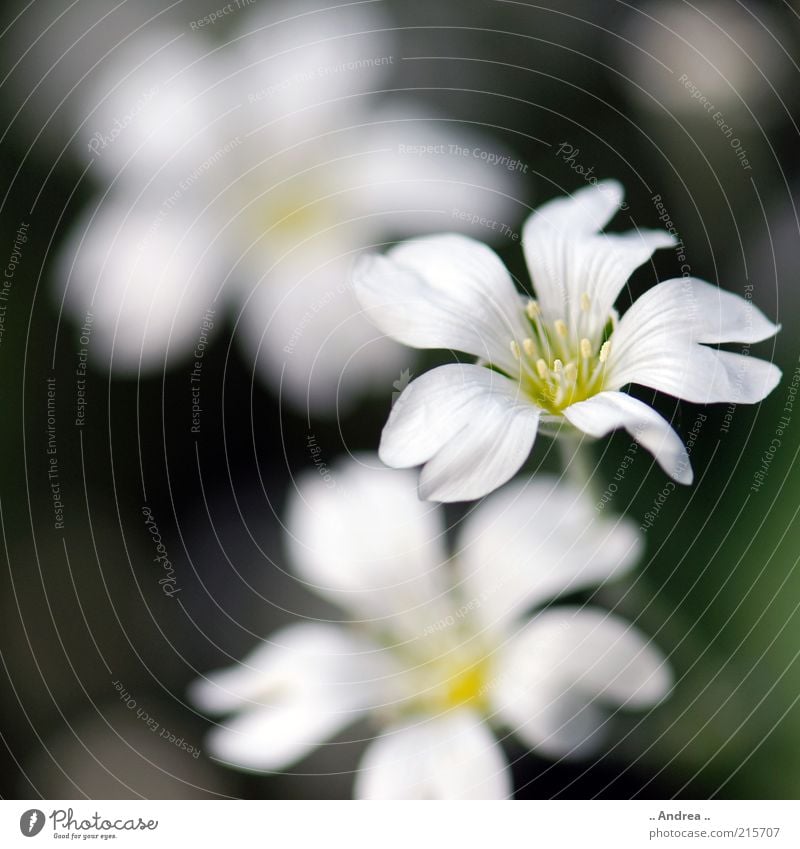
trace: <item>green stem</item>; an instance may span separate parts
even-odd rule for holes
[[[601,489],[597,482],[595,472],[597,467],[592,458],[589,446],[589,440],[578,431],[560,432],[556,439],[565,474],[569,481],[581,491],[585,491],[591,499],[600,499]]]

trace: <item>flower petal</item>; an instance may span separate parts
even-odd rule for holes
[[[229,77],[220,82],[231,103],[246,94],[247,118],[257,117],[257,125],[268,130],[262,135],[267,145],[283,145],[312,137],[325,126],[342,126],[343,116],[362,107],[361,97],[372,91],[384,91],[386,78],[392,71],[394,46],[390,20],[376,4],[347,4],[325,9],[312,0],[288,0],[288,2],[264,4],[241,18],[241,25],[221,54]]]
[[[661,467],[670,477],[683,484],[691,484],[693,475],[687,451],[680,438],[667,421],[648,405],[625,393],[614,391],[604,391],[586,400],[569,406],[563,412],[564,417],[580,430],[594,437],[601,437],[620,427],[624,427],[633,438],[651,452]]]
[[[265,258],[261,271],[250,278],[255,281],[266,271],[266,275],[245,299],[236,326],[237,339],[261,376],[273,386],[282,399],[298,409],[320,415],[341,413],[351,408],[363,394],[371,389],[387,389],[414,361],[415,354],[380,332],[365,317],[347,281],[353,255],[342,252],[342,244],[332,245],[329,240],[312,239],[312,244],[290,252],[272,265]]]
[[[635,564],[643,551],[642,541],[633,524],[627,520],[600,514],[589,497],[573,486],[554,477],[538,475],[530,481],[514,481],[476,507],[464,522],[457,544],[459,574],[462,578],[459,588],[463,602],[488,629],[509,628],[509,620],[535,605],[561,594],[578,591],[617,577]]]
[[[348,175],[347,183],[353,188],[352,201],[356,209],[379,225],[384,238],[387,234],[416,235],[453,230],[491,241],[503,236],[509,237],[523,207],[519,199],[519,178],[513,168],[520,160],[498,148],[497,141],[433,111],[419,99],[408,98],[385,105],[364,115],[362,124],[348,133],[346,141],[349,151],[363,151],[362,155],[343,158],[338,167]],[[498,164],[490,164],[475,153],[492,153]],[[456,149],[470,154],[452,153]]]
[[[87,115],[79,130],[84,151],[91,150],[93,171],[100,171],[107,179],[131,180],[138,190],[155,174],[166,199],[195,167],[203,163],[230,140],[229,122],[224,115],[231,110],[231,103],[218,96],[214,85],[224,73],[204,36],[196,35],[188,39],[168,29],[138,27],[115,46],[112,57],[103,62],[100,71],[89,75],[85,83],[76,87],[77,115]]]
[[[189,691],[189,699],[202,710],[215,713],[241,709],[242,713],[220,725],[210,734],[209,743],[214,757],[237,766],[253,769],[282,769],[301,758],[312,748],[357,718],[374,700],[390,667],[379,649],[335,626],[307,623],[285,627],[256,649],[239,665],[213,673],[194,682]]]
[[[672,676],[667,661],[645,636],[624,620],[603,611],[574,607],[560,606],[543,611],[501,651],[488,693],[495,709],[507,725],[529,743],[551,754],[586,754],[600,740],[605,719],[602,704],[642,710],[654,706],[666,696],[672,686]]]
[[[432,370],[411,383],[397,400],[382,435],[379,455],[386,464],[400,469],[425,463],[420,477],[420,497],[436,501],[472,500],[481,497],[509,480],[525,461],[533,445],[540,415],[539,409],[520,395],[518,385],[495,371],[475,365],[449,364]]]
[[[167,356],[181,356],[192,349],[201,333],[208,330],[203,325],[205,311],[214,309],[217,290],[223,276],[224,246],[214,239],[208,228],[184,211],[175,208],[166,217],[159,208],[127,207],[124,196],[99,209],[95,217],[88,215],[77,223],[60,253],[58,279],[64,282],[64,305],[77,322],[84,322],[88,311],[94,315],[91,355],[102,366],[129,373],[162,367]]]
[[[483,244],[464,236],[449,234],[412,240],[396,247],[385,256],[366,256],[356,266],[353,278],[356,295],[370,318],[384,333],[411,347],[451,349],[474,355],[512,373],[518,368],[510,351],[511,339],[521,341],[527,334],[519,295],[507,270],[494,252]]]
[[[416,799],[506,799],[513,791],[509,767],[499,745],[479,716],[470,711],[462,710],[432,719],[420,718],[417,722],[393,727],[371,743],[364,756],[356,780],[355,794],[357,798],[379,800]]]
[[[606,384],[615,389],[633,381],[696,403],[754,403],[763,399],[779,383],[781,371],[773,364],[757,359],[704,347],[697,343],[756,342],[774,335],[779,329],[748,301],[703,281],[690,278],[665,281],[647,292],[633,304],[620,321],[611,341]]]
[[[329,469],[324,465],[301,476],[288,504],[287,525],[290,552],[296,573],[316,591],[342,607],[372,621],[373,626],[399,629],[406,637],[411,630],[416,636],[424,623],[439,615],[438,606],[444,604],[446,550],[443,525],[439,509],[417,499],[414,473],[384,469],[373,455],[362,455],[341,462]],[[321,449],[315,442],[309,445],[314,461],[325,459]]]
[[[561,198],[545,204],[528,219],[523,230],[523,245],[534,288],[545,315],[551,320],[563,319],[583,337],[596,339],[606,323],[619,293],[633,271],[649,259],[655,250],[676,244],[674,237],[662,230],[640,230],[619,234],[599,234],[622,203],[622,187],[614,181],[605,181],[578,191],[568,198]]]

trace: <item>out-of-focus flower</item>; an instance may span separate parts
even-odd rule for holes
[[[664,470],[677,481],[689,485],[693,477],[686,449],[667,421],[646,404],[620,390],[634,382],[695,403],[754,403],[763,399],[780,380],[780,369],[768,362],[707,346],[728,342],[757,343],[778,331],[750,302],[695,278],[668,279],[649,290],[619,319],[613,305],[631,273],[650,258],[655,249],[672,245],[674,238],[664,231],[638,230],[620,234],[600,234],[623,201],[621,185],[609,180],[546,204],[527,219],[523,232],[525,258],[539,300],[521,297],[503,264],[489,248],[464,236],[444,235],[408,241],[383,256],[364,256],[355,272],[355,290],[368,315],[385,334],[415,348],[452,348],[477,357],[477,364],[450,364],[433,369],[411,383],[395,403],[381,437],[380,458],[393,468],[423,465],[420,480],[420,497],[440,501],[475,500],[504,483],[524,464],[540,427],[553,436],[575,430],[598,438],[621,426],[654,455]]]
[[[767,6],[755,8],[722,0],[701,0],[692,4],[655,0],[630,11],[620,35],[620,60],[631,83],[627,89],[641,105],[652,111],[681,115],[681,120],[736,122],[735,135],[742,136],[756,119],[762,123],[786,112],[778,97],[785,82],[793,76],[791,52],[780,48],[785,29],[778,11]]]
[[[289,506],[287,526],[295,570],[301,579],[350,615],[343,623],[300,623],[281,629],[239,664],[194,682],[190,695],[195,704],[207,712],[234,714],[211,732],[207,743],[215,758],[241,768],[270,771],[285,769],[356,720],[367,715],[381,731],[369,744],[356,777],[356,795],[363,798],[502,798],[512,794],[510,770],[492,728],[513,734],[545,756],[584,756],[599,747],[610,722],[609,708],[643,709],[657,704],[669,691],[671,678],[666,661],[633,626],[612,614],[590,606],[557,605],[530,614],[554,597],[595,586],[630,569],[640,553],[641,540],[628,522],[599,516],[579,491],[546,477],[506,488],[473,510],[462,526],[453,557],[448,557],[441,510],[417,499],[413,473],[375,468],[376,458],[362,457],[341,462],[327,483],[313,472],[302,478]]]
[[[133,40],[116,49],[119,70],[88,90],[81,134],[93,160],[90,171],[109,183],[101,202],[76,225],[62,253],[58,271],[67,310],[81,322],[87,310],[95,313],[91,355],[116,370],[130,372],[162,366],[168,358],[192,355],[206,310],[213,307],[217,324],[229,305],[237,337],[262,374],[296,404],[328,410],[378,383],[386,387],[408,362],[407,352],[365,322],[346,280],[355,253],[400,235],[439,229],[453,221],[459,229],[510,231],[506,222],[515,220],[516,163],[487,136],[458,127],[412,98],[383,93],[396,63],[390,29],[371,3],[308,11],[303,3],[264,12],[236,11],[237,27],[228,43],[217,47],[205,37],[208,27]]]

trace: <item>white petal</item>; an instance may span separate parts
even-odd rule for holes
[[[100,207],[93,220],[89,214],[77,223],[59,255],[59,279],[65,288],[63,304],[77,322],[84,323],[87,311],[94,315],[90,354],[96,363],[129,373],[162,367],[167,356],[182,356],[193,349],[202,334],[210,337],[212,328],[204,320],[205,311],[214,310],[210,323],[221,317],[214,298],[223,279],[224,247],[203,224],[177,208],[165,215],[157,208],[127,207],[124,197]]]
[[[492,684],[488,691],[494,707],[507,725],[529,743],[551,754],[586,754],[601,740],[605,720],[602,705],[639,709],[654,706],[666,696],[672,686],[672,676],[667,661],[645,636],[624,620],[603,611],[584,608],[558,606],[542,612],[502,650],[498,657]]]
[[[158,181],[170,184],[165,198],[178,188],[178,183],[231,140],[230,121],[226,116],[233,104],[222,99],[214,87],[222,73],[216,56],[209,52],[209,44],[203,36],[182,37],[179,32],[141,32],[130,39],[123,39],[110,61],[104,63],[104,72],[90,77],[89,83],[80,89],[82,115],[87,115],[81,129],[84,157],[91,157],[93,170],[112,178],[131,179],[138,188],[155,173]]]
[[[508,765],[499,745],[480,717],[471,712],[462,710],[433,719],[418,718],[417,722],[394,727],[371,743],[364,756],[356,780],[355,794],[357,798],[378,800],[415,799],[506,799],[513,791]]]
[[[651,452],[666,473],[680,483],[688,485],[693,481],[693,475],[689,458],[683,443],[667,421],[648,405],[622,392],[604,391],[586,400],[567,407],[562,414],[576,427],[593,437],[601,437],[620,427],[624,427],[633,438]]]
[[[413,240],[402,244],[384,256],[367,256],[358,263],[354,272],[354,290],[369,318],[386,334],[411,347],[454,349],[473,355],[511,372],[516,368],[510,349],[511,339],[521,342],[526,335],[520,299],[509,273],[495,253],[483,244],[463,236],[450,234]]]
[[[509,480],[529,456],[536,434],[540,411],[519,393],[518,385],[495,371],[475,365],[450,364],[432,370],[410,384],[396,402],[382,435],[379,455],[386,464],[398,468],[425,464],[420,477],[420,497],[436,501],[476,500]]]
[[[315,623],[293,625],[280,630],[255,650],[239,665],[213,673],[194,682],[189,692],[189,699],[202,710],[214,713],[242,710],[240,714],[218,726],[210,736],[210,746],[215,757],[238,766],[255,769],[282,769],[302,757],[314,746],[355,720],[373,703],[390,669],[384,654],[371,644],[335,626]]]
[[[391,628],[418,636],[421,627],[439,614],[437,605],[444,604],[446,550],[443,525],[439,509],[417,499],[414,473],[384,469],[373,455],[361,455],[328,467],[323,447],[309,444],[312,460],[323,465],[302,475],[288,505],[287,522],[290,550],[296,573],[308,582],[310,588],[369,621],[374,628]]]
[[[457,544],[460,597],[486,628],[507,628],[511,618],[557,595],[585,589],[619,576],[636,564],[643,549],[642,541],[633,524],[627,520],[599,513],[591,499],[575,487],[554,477],[538,475],[529,481],[514,481],[476,507],[464,522]]]
[[[244,108],[260,119],[266,144],[283,144],[310,138],[327,126],[342,126],[349,113],[364,110],[363,95],[371,91],[383,91],[394,64],[394,46],[390,20],[376,4],[346,4],[324,9],[316,2],[292,0],[277,4],[263,4],[238,17],[240,26],[222,56],[229,79],[223,82],[223,91],[227,90],[231,101],[244,100]]]
[[[457,231],[491,243],[511,237],[526,206],[520,202],[519,159],[499,148],[496,140],[455,122],[450,117],[437,115],[421,101],[408,99],[391,103],[365,114],[361,125],[346,134],[347,150],[361,153],[342,160],[339,168],[350,175],[348,182],[353,189],[348,199],[361,214],[376,220],[383,235],[418,236],[427,232]],[[496,164],[489,164],[482,156],[494,155]]]
[[[369,390],[379,390],[387,399],[393,382],[414,365],[415,354],[381,333],[365,317],[348,284],[352,256],[326,239],[307,248],[293,251],[273,263],[266,259],[260,272],[251,276],[251,282],[258,281],[261,274],[266,274],[244,299],[237,322],[236,335],[248,358],[281,399],[298,409],[320,415],[346,412]]]
[[[362,678],[372,662],[369,644],[355,638],[342,628],[321,623],[300,623],[280,629],[258,646],[238,664],[209,674],[193,683],[189,693],[191,701],[201,710],[211,713],[220,713],[272,704],[276,694],[314,692],[324,685],[352,683]]]
[[[757,308],[744,299],[699,280],[684,279],[665,281],[647,292],[635,302],[622,318],[611,340],[607,385],[615,389],[633,381],[696,403],[754,403],[762,399],[778,384],[781,372],[773,365],[760,360],[704,347],[696,343],[757,342],[774,335],[778,330]]]
[[[617,388],[629,383],[637,383],[697,404],[724,403],[756,403],[764,399],[780,383],[781,371],[775,364],[757,358],[695,344],[683,344],[673,341],[671,349],[657,353],[649,344],[646,348],[630,349],[616,362],[607,382],[608,388]]]
[[[578,191],[570,198],[551,201],[533,214],[526,222],[523,235],[525,254],[536,294],[545,313],[550,320],[564,319],[582,335],[594,340],[602,330],[620,291],[635,269],[648,260],[656,249],[675,245],[675,238],[665,231],[643,230],[617,234],[598,234],[615,212],[622,200],[622,189],[616,182],[606,181]],[[588,296],[590,309],[585,311],[584,296]]]
[[[238,715],[214,728],[206,738],[209,751],[214,758],[230,766],[257,771],[286,770],[360,716],[352,710],[342,710],[338,705],[319,699],[305,701],[296,700],[280,703],[268,708],[261,708]]]

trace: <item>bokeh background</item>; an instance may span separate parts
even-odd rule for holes
[[[209,759],[202,740],[210,722],[186,704],[185,687],[200,673],[232,662],[283,622],[326,614],[326,607],[291,579],[281,534],[281,508],[296,473],[315,466],[307,441],[312,433],[327,464],[346,451],[374,450],[398,383],[450,354],[405,352],[398,368],[342,406],[322,412],[286,402],[237,339],[236,311],[220,312],[204,358],[202,433],[191,434],[190,353],[140,373],[109,373],[107,357],[89,357],[84,425],[74,426],[81,323],[61,307],[65,276],[58,256],[73,226],[109,187],[80,142],[93,93],[111,91],[121,74],[120,57],[136,37],[199,39],[191,23],[223,6],[219,1],[35,0],[5,4],[0,27],[0,264],[7,270],[0,344],[0,625],[2,629],[0,795],[9,798],[348,797],[359,754],[358,731],[322,749],[285,775],[255,776],[221,768]],[[675,225],[693,274],[752,299],[783,331],[752,352],[775,360],[785,372],[782,385],[761,406],[703,409],[660,396],[655,403],[685,437],[696,430],[692,452],[697,484],[659,497],[668,481],[642,449],[629,466],[630,439],[622,432],[595,446],[598,488],[617,487],[603,508],[646,523],[647,556],[632,579],[601,591],[600,598],[654,637],[676,668],[678,682],[673,698],[643,720],[623,720],[621,743],[592,762],[553,763],[510,748],[519,797],[797,797],[800,793],[800,575],[798,567],[800,407],[780,422],[799,359],[798,263],[800,8],[795,2],[564,0],[380,0],[371,4],[392,23],[391,74],[373,84],[382,99],[399,93],[448,118],[451,133],[479,131],[526,166],[508,174],[507,231],[485,233],[512,270],[526,281],[517,232],[535,204],[583,186],[589,177],[614,177],[626,185],[628,206],[613,227]],[[254,0],[203,29],[205,43],[219,47],[285,6]],[[163,593],[141,507],[149,505],[175,568],[180,596]],[[657,279],[681,275],[677,253],[664,250],[632,279],[621,308]],[[202,753],[197,757],[154,736],[118,696],[116,681],[156,720]],[[64,527],[55,527],[48,447],[55,443]],[[550,441],[541,437],[526,470],[560,468]],[[54,429],[48,431],[47,380],[57,385]],[[452,210],[441,208],[442,229],[454,229]],[[454,523],[464,506],[447,508]]]

